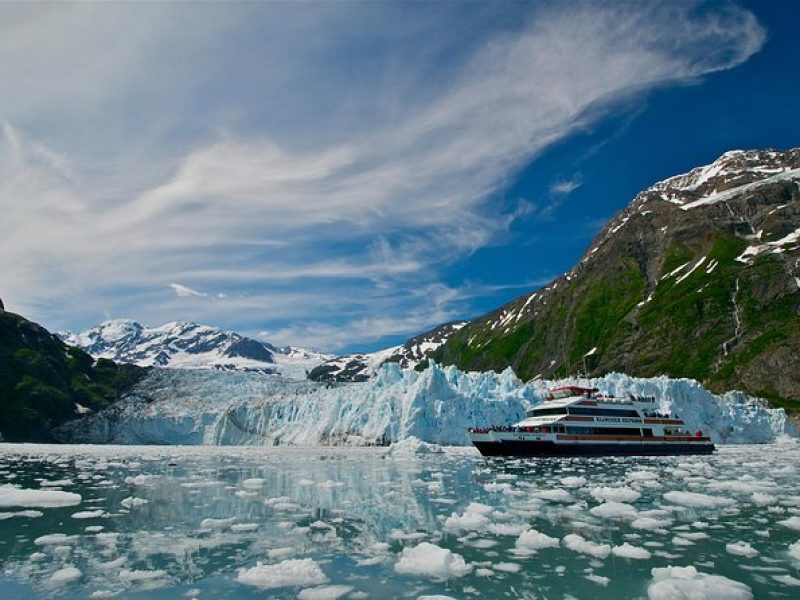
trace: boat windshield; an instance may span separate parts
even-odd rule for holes
[[[591,388],[568,387],[564,388],[549,391],[548,399],[554,400],[579,396],[584,396],[589,397],[598,390]]]

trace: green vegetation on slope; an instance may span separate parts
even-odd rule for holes
[[[116,400],[122,392],[138,380],[146,370],[132,365],[120,365],[105,359],[94,360],[80,349],[69,346],[40,326],[18,315],[0,310],[0,435],[7,441],[52,441],[50,429],[76,416],[76,404],[91,410],[97,410]]]
[[[537,312],[508,331],[492,326],[503,312],[493,313],[454,337],[432,357],[436,360],[468,369],[501,369],[511,365],[523,380],[539,375],[555,377],[587,372],[596,376],[614,370],[645,377],[660,375],[695,378],[714,391],[744,389],[792,412],[800,412],[800,401],[780,390],[793,389],[795,374],[783,374],[785,381],[777,380],[800,352],[800,295],[791,286],[780,259],[768,254],[748,265],[736,260],[748,243],[730,233],[720,233],[706,238],[701,248],[674,241],[665,250],[662,266],[655,282],[649,286],[642,268],[630,257],[621,257],[603,269],[596,270],[549,295],[546,305],[537,306]],[[771,362],[775,356],[787,356],[776,365]]]

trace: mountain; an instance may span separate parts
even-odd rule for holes
[[[172,322],[159,327],[150,328],[128,318],[108,321],[80,333],[62,332],[58,335],[68,343],[79,347],[95,357],[112,359],[119,362],[136,364],[140,366],[247,371],[255,371],[269,374],[278,373],[292,377],[305,377],[305,371],[332,357],[305,349],[290,347],[278,347],[214,327],[188,322]]]
[[[396,363],[405,369],[413,369],[422,363],[452,335],[466,324],[466,321],[456,321],[440,325],[431,330],[411,338],[403,344],[367,354],[352,354],[329,359],[309,372],[308,379],[321,382],[354,382],[365,381],[373,378],[382,365],[388,363]]]
[[[501,370],[510,366],[523,379],[583,373],[598,375],[614,371],[645,377],[660,375],[695,378],[714,391],[741,389],[796,411],[800,406],[800,148],[787,151],[731,151],[711,164],[658,183],[638,194],[628,207],[616,214],[596,237],[577,265],[542,289],[520,297],[457,330],[431,358],[469,370]]]
[[[95,360],[82,350],[68,345],[39,325],[11,312],[5,312],[0,302],[0,439],[11,441],[43,442],[52,441],[51,429],[78,416],[100,410],[117,400],[122,393],[144,376],[146,369],[130,365],[119,365],[110,360],[102,359]]]

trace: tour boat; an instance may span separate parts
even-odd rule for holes
[[[525,419],[511,426],[496,426],[484,429],[472,428],[468,430],[471,441],[483,456],[512,456],[519,457],[601,455],[653,455],[708,454],[714,452],[714,443],[700,431],[689,433],[681,419],[674,415],[659,413],[655,397],[614,397],[602,395],[597,388],[569,386],[550,390],[544,402],[528,410]]]

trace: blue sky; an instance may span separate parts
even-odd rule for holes
[[[727,149],[800,146],[799,44],[793,29],[799,11],[791,2],[723,3],[564,2],[558,3],[305,3],[3,4],[0,8],[0,123],[0,294],[7,306],[54,329],[82,329],[108,318],[130,317],[152,325],[174,320],[196,320],[271,340],[333,351],[369,350],[385,346],[447,320],[478,316],[570,269],[605,222],[644,186],[713,160]]]

